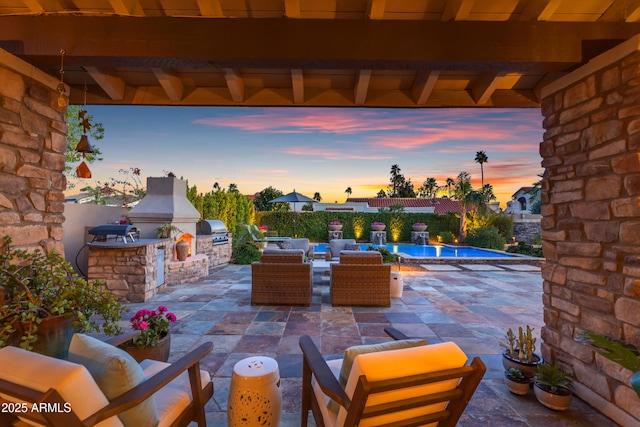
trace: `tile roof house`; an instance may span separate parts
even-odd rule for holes
[[[422,198],[348,198],[346,202],[341,204],[319,203],[314,203],[314,210],[365,212],[376,212],[381,208],[388,208],[393,205],[402,203],[405,207],[405,212],[412,213],[428,213],[445,214],[451,212],[460,213],[459,202],[445,197],[432,199]]]

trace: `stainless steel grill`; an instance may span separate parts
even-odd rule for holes
[[[223,221],[219,220],[203,220],[199,222],[199,230],[200,234],[210,235],[212,236],[213,244],[216,245],[224,244],[228,242],[228,233],[225,225]]]
[[[121,239],[122,243],[126,244],[128,239],[131,242],[135,242],[135,237],[137,234],[137,230],[134,226],[126,224],[107,224],[94,227],[88,230],[88,234],[93,235],[92,241],[107,241],[110,239],[116,240]]]

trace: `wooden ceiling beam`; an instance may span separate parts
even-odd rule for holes
[[[47,12],[55,12],[65,10],[58,0],[23,0],[23,2],[29,9],[32,13],[39,14],[43,14]]]
[[[225,79],[231,98],[235,102],[240,103],[244,101],[244,93],[245,89],[243,80],[239,71],[240,70],[229,69],[225,69]]]
[[[624,40],[640,33],[640,24],[611,22],[578,23],[570,22],[539,22],[534,25],[523,25],[519,22],[437,21],[272,19],[194,19],[173,17],[146,19],[133,17],[22,16],[0,17],[0,47],[36,65],[51,66],[59,62],[59,49],[66,48],[65,63],[81,66],[87,64],[104,67],[217,68],[290,68],[380,69],[499,70],[515,71],[524,70],[561,71],[590,59],[583,56],[583,42],[594,40]],[[225,43],[212,43],[211,40],[225,40]]]
[[[293,96],[294,103],[299,104],[304,103],[304,83],[303,70],[299,69],[291,69],[292,84]]]
[[[221,0],[197,0],[197,2],[200,12],[203,17],[224,17],[220,1]]]
[[[301,18],[300,4],[300,0],[285,0],[285,16],[289,18]]]
[[[538,17],[537,19],[540,21],[548,21],[551,17],[556,11],[560,5],[562,1],[563,0],[550,0],[546,6],[542,11]]]
[[[537,21],[539,17],[548,5],[551,0],[520,0],[517,6],[514,11],[514,14],[510,18],[510,20],[528,21]]]
[[[119,101],[124,98],[125,82],[119,77],[110,75],[104,72],[100,71],[95,67],[91,66],[86,66],[85,70],[92,78],[104,91],[112,100]]]
[[[439,71],[419,71],[412,86],[412,95],[417,105],[421,105],[426,104],[434,88],[440,73]]]
[[[144,16],[145,14],[143,9],[138,0],[108,0],[111,6],[116,14],[126,16]]]
[[[369,84],[371,76],[371,70],[360,70],[358,74],[354,90],[354,103],[357,105],[362,105],[366,102],[367,94],[369,88]]]
[[[476,81],[471,89],[471,93],[473,98],[478,105],[486,104],[496,90],[499,84],[504,77],[506,73],[502,72],[495,73],[491,72],[483,72]]]
[[[369,19],[376,20],[383,19],[386,5],[386,0],[369,0],[368,5],[367,3],[368,9],[368,13]]]
[[[167,95],[170,100],[174,102],[178,102],[182,99],[184,88],[182,82],[179,77],[163,69],[159,68],[151,68],[158,81]]]

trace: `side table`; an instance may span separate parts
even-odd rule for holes
[[[262,356],[254,356],[240,360],[234,365],[229,394],[227,418],[230,427],[243,426],[266,426],[277,427],[280,419],[282,402],[278,364],[274,359]]]

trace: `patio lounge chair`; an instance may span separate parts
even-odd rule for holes
[[[291,238],[293,239],[288,239],[277,242],[278,248],[266,248],[265,251],[268,252],[281,250],[296,249],[301,249],[304,251],[304,255],[309,258],[313,258],[314,254],[314,247],[310,243],[309,238]]]
[[[188,426],[193,420],[201,427],[206,426],[204,407],[213,394],[213,385],[209,373],[199,369],[199,361],[213,349],[212,342],[203,344],[171,364],[146,359],[140,365],[124,351],[87,335],[75,334],[69,352],[69,360],[58,359],[10,346],[0,349],[0,402],[16,402],[24,404],[10,414],[0,413],[0,425],[16,425],[21,426],[42,425],[52,427],[87,427],[97,425],[101,427],[123,427],[155,424],[163,426]],[[53,409],[36,411],[33,404],[42,404]]]
[[[358,250],[360,246],[356,243],[355,239],[331,239],[326,249],[325,254],[325,261],[337,261],[340,256],[340,252],[344,250]],[[354,249],[357,247],[358,249]]]
[[[356,355],[343,387],[338,379],[345,373],[343,365],[347,358],[326,361],[309,336],[302,336],[299,340],[303,355],[302,401],[301,427],[306,427],[308,422],[308,411],[312,411],[317,426],[344,427],[378,425],[413,426],[437,423],[438,427],[455,427],[487,369],[478,356],[467,366],[467,357],[455,343],[448,342],[389,350],[375,351]],[[395,338],[407,338],[396,330],[386,330]]]
[[[307,306],[311,305],[312,283],[312,264],[304,261],[304,251],[300,249],[293,249],[289,250],[276,250],[263,252],[260,261],[252,263],[252,280],[251,305],[303,305]]]
[[[341,251],[339,258],[339,263],[330,265],[330,288],[331,304],[335,306],[391,306],[390,286],[391,276],[391,265],[382,263],[382,255],[377,251]]]

